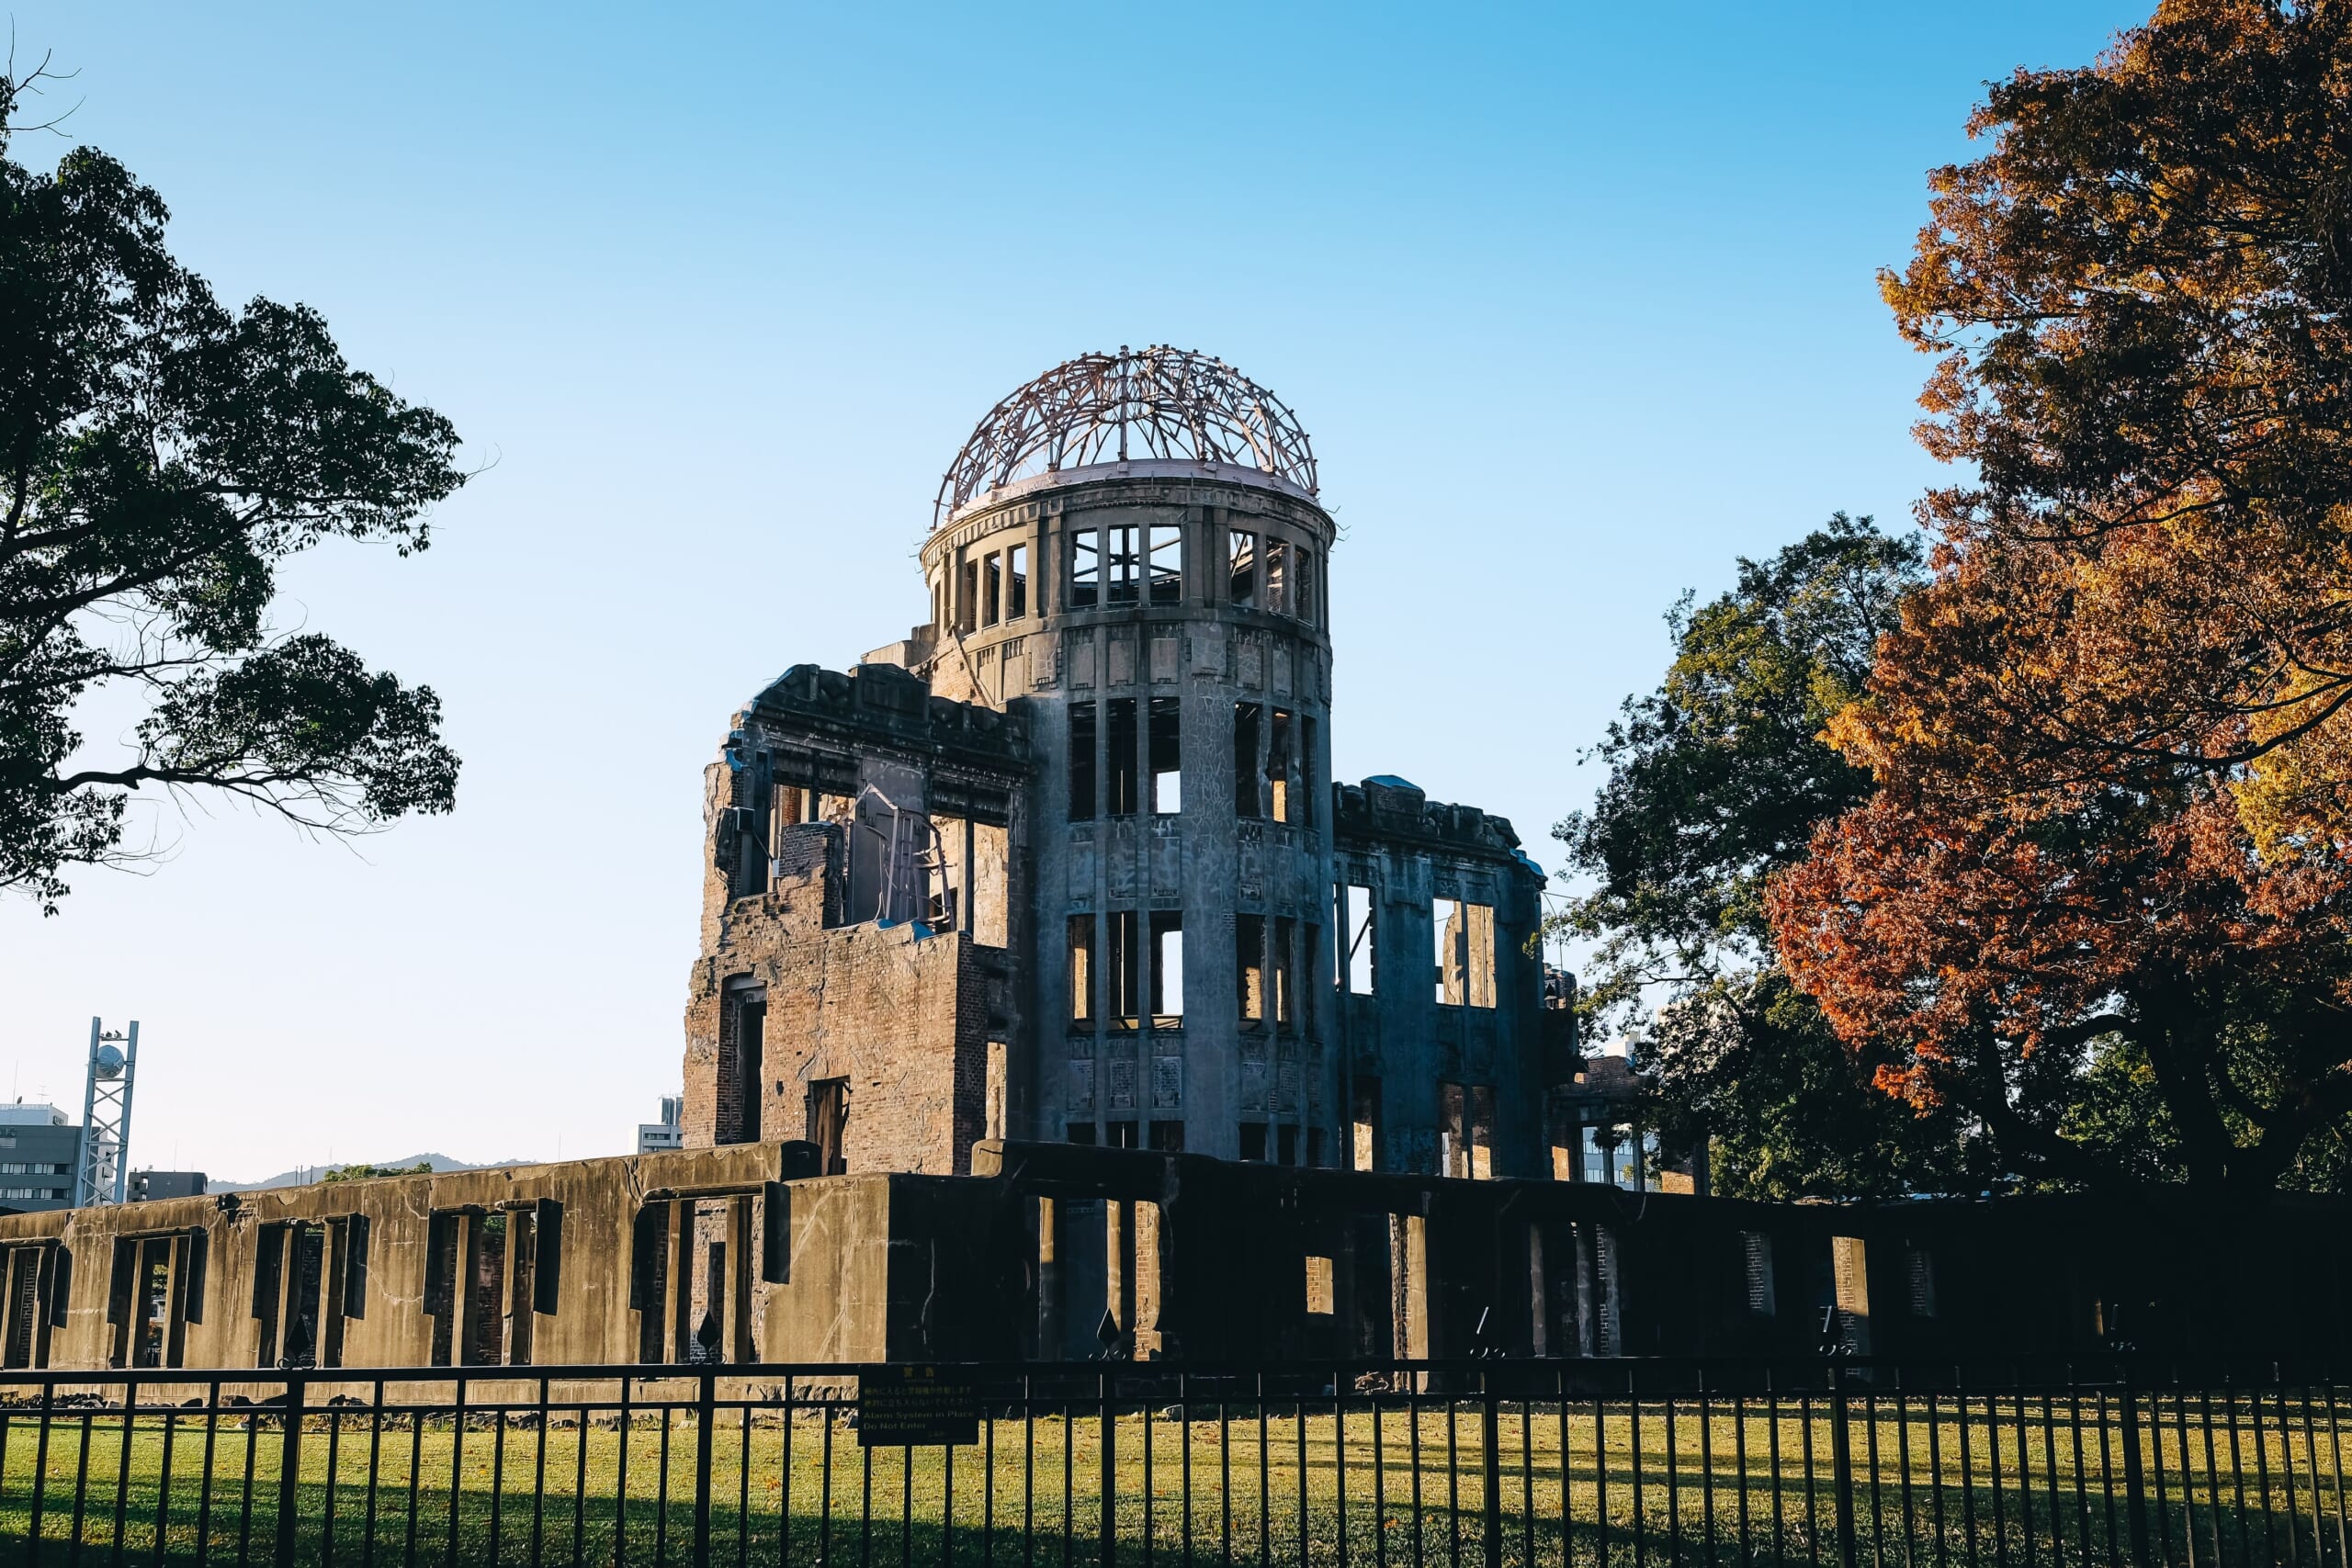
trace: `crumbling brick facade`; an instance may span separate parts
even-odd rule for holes
[[[1001,1104],[1006,1043],[1016,1023],[1002,850],[983,861],[981,837],[1001,846],[1012,831],[1027,746],[1024,717],[936,698],[908,671],[877,664],[843,676],[803,666],[786,673],[738,715],[721,758],[707,771],[703,951],[693,970],[686,1017],[684,1134],[688,1147],[786,1139],[820,1144],[828,1171],[963,1172],[973,1143],[987,1135],[992,1071]]]

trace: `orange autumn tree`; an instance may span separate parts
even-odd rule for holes
[[[1905,335],[1936,357],[1920,438],[1969,476],[1926,499],[1934,574],[1882,648],[1864,697],[1832,721],[1830,739],[1875,777],[1877,793],[1817,832],[1808,859],[1780,875],[1769,896],[1776,946],[1791,974],[1849,1041],[1871,1044],[1882,1087],[1922,1105],[1959,1106],[1984,1126],[2015,1175],[2081,1186],[2177,1178],[2223,1190],[2346,1186],[2352,1153],[2352,6],[2174,0],[2089,69],[2019,73],[1996,86],[1970,126],[1988,152],[1934,175],[1930,219],[1910,266],[1882,283]]]
[[[1934,687],[1944,656],[1935,617],[1971,589],[1964,580],[1935,586],[1883,649],[1874,694],[1833,727],[1849,757],[1873,767],[1879,792],[1816,833],[1809,857],[1776,878],[1768,898],[1781,961],[1845,1039],[1874,1049],[1879,1087],[1925,1109],[1956,1107],[1985,1128],[2007,1171],[2024,1179],[2087,1188],[2184,1179],[2196,1186],[2245,1190],[2345,1185],[2352,1077],[2352,867],[2330,852],[2276,864],[2257,855],[2225,786],[2190,773],[2154,783],[2140,770],[2029,793],[1938,766],[1944,746],[1914,741],[1928,727],[1968,724],[1970,713],[1905,687]]]
[[[1968,127],[1988,151],[1931,176],[1931,216],[1907,268],[1881,281],[1901,332],[1938,363],[1925,391],[1922,442],[1971,477],[1928,497],[1927,519],[1957,550],[2050,546],[2020,568],[2067,572],[2071,596],[2046,658],[2064,666],[2064,681],[2019,681],[1993,694],[2008,723],[1998,736],[2003,772],[2035,784],[2096,774],[2110,755],[2245,771],[2232,787],[2262,841],[2352,830],[2352,5],[2262,0],[2169,0],[2090,68],[2020,73],[1996,85]]]

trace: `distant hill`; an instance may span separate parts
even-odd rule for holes
[[[413,1154],[390,1160],[340,1161],[331,1164],[299,1168],[254,1182],[236,1182],[215,1179],[208,1180],[209,1192],[247,1191],[308,1185],[319,1181],[328,1170],[339,1166],[364,1163],[386,1169],[397,1170],[427,1163],[435,1173],[490,1168],[538,1162],[517,1159],[469,1164],[437,1153]]]

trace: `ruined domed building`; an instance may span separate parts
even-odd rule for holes
[[[847,673],[796,665],[736,713],[707,782],[706,908],[687,1017],[685,1130],[689,1146],[805,1137],[829,1171],[966,1172],[974,1142],[998,1137],[1209,1154],[1226,1159],[1474,1177],[1549,1175],[1544,1091],[1567,1065],[1566,1011],[1546,1009],[1537,935],[1542,876],[1508,822],[1470,807],[1435,804],[1395,776],[1335,785],[1330,765],[1336,680],[1328,564],[1336,538],[1306,432],[1281,400],[1220,360],[1155,347],[1082,356],[1053,368],[990,409],[946,470],[922,558],[929,619]]]
[[[2078,1351],[2111,1343],[2122,1323],[2143,1350],[2343,1354],[2352,1325],[2342,1201],[2286,1198],[2259,1208],[2170,1196],[1779,1204],[1720,1199],[1612,1156],[1606,1129],[1630,1089],[1621,1058],[1577,1059],[1569,981],[1532,956],[1541,879],[1507,822],[1385,776],[1335,785],[1329,759],[1337,694],[1327,566],[1336,536],[1306,436],[1282,403],[1221,363],[1160,348],[1069,361],[991,409],[949,468],[922,558],[930,618],[845,673],[797,665],[736,713],[707,782],[704,923],[686,1011],[684,1148],[0,1216],[0,1367],[207,1370],[217,1398],[243,1369],[726,1364],[1090,1359],[1814,1354],[1829,1336],[1849,1350],[1942,1359]],[[368,1396],[365,1373],[312,1385],[317,1402]]]

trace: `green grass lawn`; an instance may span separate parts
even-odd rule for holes
[[[607,1422],[495,1425],[397,1419],[372,1432],[366,1412],[312,1412],[306,1420],[294,1493],[297,1560],[361,1563],[372,1531],[374,1562],[548,1562],[692,1561],[696,1440],[693,1411],[618,1429]],[[1383,1564],[1484,1563],[1487,1464],[1479,1411],[1465,1404],[1450,1422],[1442,1410],[1321,1415],[1235,1409],[1230,1426],[1130,1413],[1115,1422],[1112,1525],[1120,1562],[1182,1560]],[[1102,1561],[1102,1423],[1092,1416],[984,1422],[981,1444],[953,1450],[860,1449],[854,1431],[807,1411],[786,1423],[772,1409],[719,1410],[711,1449],[713,1561],[1046,1567]],[[1831,1430],[1826,1417],[1679,1414],[1670,1448],[1660,1405],[1644,1406],[1638,1444],[1624,1405],[1611,1408],[1598,1451],[1591,1408],[1504,1407],[1495,1458],[1502,1560],[1519,1568],[1575,1560],[1619,1562],[1838,1561]],[[45,1467],[40,1537],[60,1546],[80,1533],[85,1561],[195,1561],[202,1532],[214,1562],[273,1561],[287,1440],[281,1425],[262,1418],[140,1416],[126,1437],[119,1411],[61,1414],[41,1454],[37,1422],[17,1414],[0,1456],[0,1534],[17,1561],[29,1554],[37,1462]],[[2030,1529],[2038,1562],[2101,1562],[2128,1551],[2120,1424],[2086,1414],[2080,1453],[2064,1418],[2045,1438],[2038,1404],[2028,1411],[2029,1484],[2020,1486],[2014,1410],[2001,1406],[1996,1451],[1975,1404],[1965,1447],[1949,1401],[1936,1419],[1857,1416],[1851,1427],[1860,1561],[1928,1564],[1939,1536],[1949,1561],[2023,1562]],[[2208,1483],[2202,1421],[2165,1422],[2143,1449],[2151,1551],[2184,1563],[2193,1529],[2197,1562],[2287,1562],[2290,1549],[2314,1564],[2343,1562],[2342,1438],[2324,1425],[2266,1404],[2258,1436],[2243,1411],[2235,1447],[2245,1492],[2243,1529],[2226,1423],[2215,1429],[2217,1487]]]

